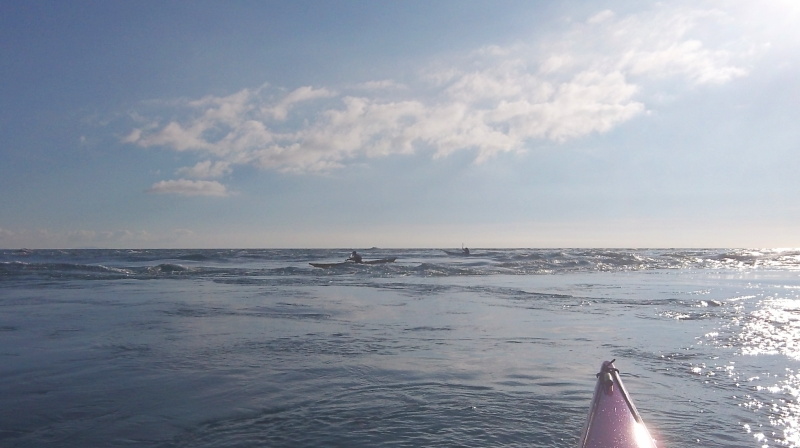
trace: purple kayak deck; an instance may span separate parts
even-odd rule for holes
[[[591,407],[579,446],[581,448],[657,448],[655,443],[645,426],[626,390],[612,361],[605,361],[602,365],[598,378]]]

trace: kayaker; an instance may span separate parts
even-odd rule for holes
[[[352,251],[352,252],[349,258],[347,258],[347,261],[352,261],[356,263],[362,263],[362,257],[356,251]]]

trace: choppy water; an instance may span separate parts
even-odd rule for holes
[[[663,447],[800,447],[800,251],[782,250],[474,250],[470,257],[451,256],[438,249],[388,250],[362,250],[365,259],[397,257],[396,263],[317,269],[307,263],[343,261],[350,250],[148,250],[0,251],[0,446],[5,447],[422,447],[574,447],[584,422],[600,361],[614,358],[646,423]]]

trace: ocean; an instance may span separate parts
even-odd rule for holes
[[[659,447],[800,447],[800,250],[634,249],[473,249],[470,256],[451,255],[438,249],[360,249],[365,260],[397,257],[393,263],[315,268],[308,263],[341,262],[349,255],[350,250],[0,250],[0,447],[84,447],[575,447],[586,418],[600,362],[614,358],[625,384]]]

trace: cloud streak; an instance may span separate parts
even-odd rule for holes
[[[182,179],[176,180],[168,180],[155,183],[151,188],[147,190],[148,193],[163,194],[175,194],[185,196],[206,196],[223,197],[229,195],[227,187],[216,181],[198,181]]]
[[[164,122],[151,122],[132,130],[123,141],[143,147],[157,147],[198,155],[197,164],[177,170],[180,179],[157,182],[148,192],[188,195],[223,196],[230,194],[222,183],[206,179],[222,179],[238,166],[250,165],[266,170],[300,173],[326,172],[369,158],[422,153],[438,159],[462,151],[473,151],[475,163],[483,163],[502,153],[522,151],[538,140],[563,142],[607,131],[647,111],[640,94],[652,82],[671,77],[688,86],[728,82],[748,73],[738,60],[745,51],[734,52],[731,45],[720,43],[721,50],[707,47],[692,33],[728,19],[720,11],[670,10],[663,8],[621,18],[612,11],[602,11],[538,46],[527,44],[505,47],[492,46],[479,49],[460,60],[424,69],[411,86],[392,80],[369,81],[350,89],[304,86],[286,93],[268,86],[243,90],[224,97],[211,96],[181,103],[182,118]]]
[[[0,242],[5,240],[12,241],[20,247],[43,248],[60,248],[64,247],[77,248],[87,247],[148,248],[161,245],[166,245],[171,247],[184,244],[197,244],[195,231],[187,229],[176,228],[174,229],[159,229],[155,232],[144,230],[119,229],[115,230],[92,230],[84,229],[80,230],[60,231],[48,229],[26,229],[15,232],[0,230]],[[209,236],[201,236],[201,240],[207,240]]]

